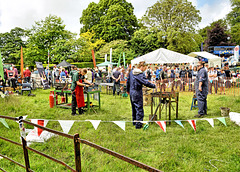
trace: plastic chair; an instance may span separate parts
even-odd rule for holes
[[[194,95],[192,99],[191,109],[190,109],[191,111],[193,107],[194,108],[198,107],[197,103],[196,105],[197,99],[195,95]]]
[[[29,91],[29,96],[31,93],[31,84],[29,83],[23,83],[22,86],[21,94],[22,96],[24,91]]]

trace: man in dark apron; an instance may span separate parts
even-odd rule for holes
[[[76,112],[76,108],[78,105],[78,111],[80,115],[83,114],[83,107],[85,106],[84,97],[83,88],[84,86],[88,87],[90,85],[94,85],[93,84],[86,80],[84,76],[87,72],[87,69],[81,69],[73,75],[71,88],[72,94],[72,114],[73,116],[77,115]],[[85,83],[89,84],[89,85],[83,84]]]
[[[198,110],[198,115],[195,115],[195,117],[202,117],[207,114],[207,103],[208,85],[208,75],[206,69],[205,70],[204,65],[202,61],[198,62],[198,73],[196,79],[196,93],[198,104],[199,112]]]

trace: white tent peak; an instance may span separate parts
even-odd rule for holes
[[[189,54],[188,55],[188,56],[195,57],[200,56],[205,58],[208,59],[209,66],[214,66],[219,65],[217,66],[221,67],[221,58],[208,52],[204,51],[200,52],[192,52]]]
[[[144,61],[148,64],[157,64],[174,63],[191,63],[193,64],[198,62],[198,59],[190,57],[191,56],[186,55],[176,52],[162,48],[156,50],[139,57],[135,58],[136,59],[131,60],[131,64],[133,65],[137,64],[142,61]]]

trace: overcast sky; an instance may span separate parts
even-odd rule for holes
[[[98,3],[100,0],[0,0],[0,33],[8,32],[12,29],[16,27],[27,28],[31,28],[35,21],[44,20],[49,14],[56,15],[62,18],[66,27],[66,29],[72,32],[79,33],[80,27],[79,19],[82,13],[82,10],[87,8],[87,7],[90,2],[94,2]],[[210,23],[226,16],[231,10],[230,1],[228,0],[190,0],[193,4],[201,13],[202,21],[199,25],[200,29],[206,26]],[[134,12],[138,19],[143,16],[148,7],[152,6],[158,0],[128,0],[126,1],[131,2],[134,8]]]

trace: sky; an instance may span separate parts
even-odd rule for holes
[[[30,28],[34,25],[36,21],[44,20],[49,14],[54,15],[61,17],[63,21],[66,26],[66,29],[79,34],[81,26],[79,22],[83,10],[87,8],[87,7],[90,2],[94,2],[98,3],[100,0],[20,0],[0,0],[0,33],[8,32],[15,27],[19,27],[25,29]],[[201,23],[199,23],[199,28],[202,28],[217,20],[225,17],[231,10],[230,0],[190,0],[193,4],[200,12],[202,19]],[[134,8],[134,13],[139,20],[146,12],[147,8],[155,4],[158,0],[126,0],[132,4]]]

